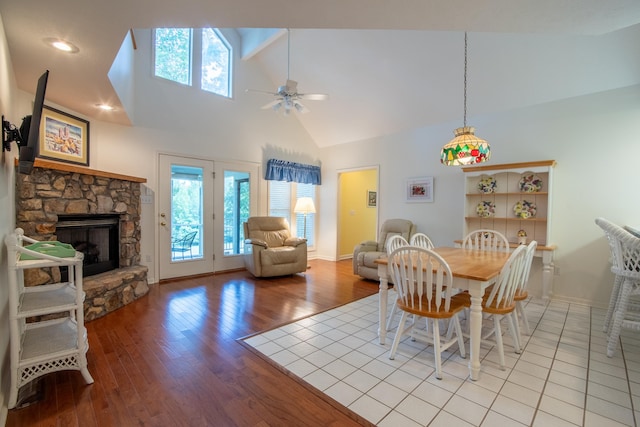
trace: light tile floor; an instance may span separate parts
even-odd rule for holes
[[[602,329],[606,311],[582,305],[554,301],[546,305],[530,299],[525,307],[531,328],[531,336],[523,335],[523,350],[520,355],[513,352],[509,333],[505,334],[506,371],[500,370],[496,349],[484,343],[481,348],[482,370],[478,381],[471,381],[468,375],[468,360],[460,357],[455,345],[443,357],[443,380],[435,379],[432,347],[407,339],[401,342],[395,361],[387,356],[395,331],[390,332],[385,346],[378,344],[377,336],[378,296],[374,295],[363,299],[245,339],[247,344],[311,385],[376,425],[383,426],[545,426],[635,426],[640,415],[640,339],[629,332],[623,332],[618,350],[613,358],[606,357],[606,336]]]

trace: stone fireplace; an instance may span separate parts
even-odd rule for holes
[[[83,276],[87,277],[119,268],[120,228],[120,215],[102,214],[85,214],[81,215],[58,215],[58,221],[56,225],[56,235],[59,242],[71,244],[76,250],[84,254],[83,267]]]
[[[146,179],[116,174],[65,164],[36,159],[31,175],[16,174],[16,226],[24,229],[25,235],[41,241],[56,240],[73,244],[77,250],[85,253],[85,269],[89,268],[83,279],[83,287],[85,291],[85,320],[91,320],[104,315],[148,293],[147,267],[140,265],[141,210],[140,199],[140,186]],[[73,229],[79,219],[89,219],[103,227],[105,220],[115,221],[116,251],[116,260],[106,261],[114,264],[114,269],[92,275],[92,268],[86,263],[94,258],[97,264],[102,264],[106,250],[111,258],[114,254],[105,242],[94,243],[89,239],[96,239],[99,232],[85,230],[82,235],[79,229]],[[62,272],[58,268],[25,270],[25,285],[31,286],[60,281]]]

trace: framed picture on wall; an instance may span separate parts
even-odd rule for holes
[[[377,207],[377,191],[367,190],[367,207]]]
[[[411,178],[406,181],[406,202],[433,202],[433,177],[420,177],[418,178]]]
[[[89,166],[89,123],[88,121],[45,105],[42,114],[38,157],[86,166]]]

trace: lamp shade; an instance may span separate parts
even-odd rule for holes
[[[489,160],[491,154],[490,147],[488,142],[474,135],[475,130],[474,127],[465,126],[454,130],[455,137],[451,141],[444,145],[441,151],[441,163],[450,166],[457,166],[481,163]]]
[[[295,204],[294,211],[296,213],[302,213],[307,214],[316,212],[314,203],[312,198],[308,197],[302,197],[297,199],[296,206]]]

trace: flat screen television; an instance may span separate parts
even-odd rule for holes
[[[37,88],[34,101],[34,105],[32,114],[24,118],[20,127],[20,138],[22,142],[19,145],[19,159],[18,172],[24,174],[30,174],[32,170],[35,158],[38,154],[40,125],[44,103],[45,95],[49,72],[47,69],[41,76],[38,81]]]

